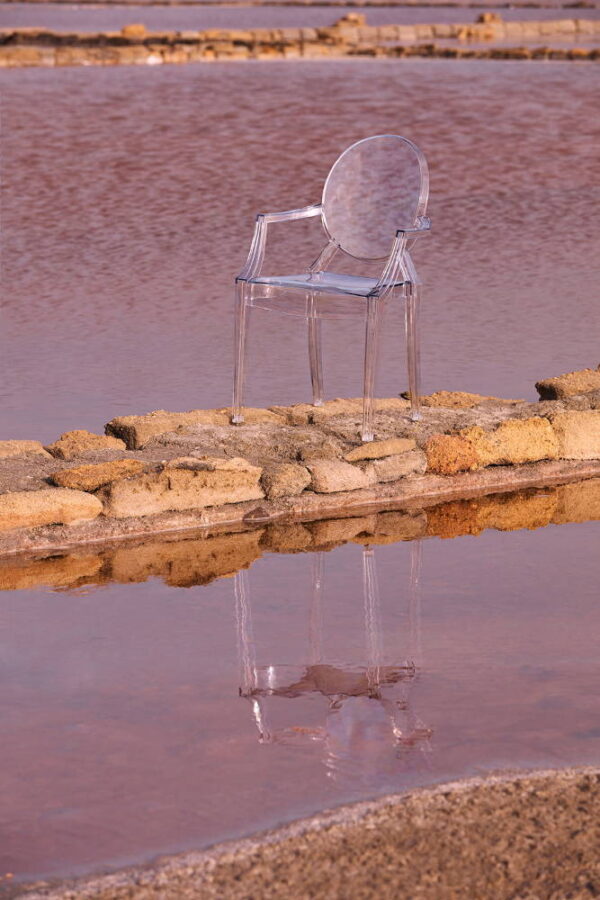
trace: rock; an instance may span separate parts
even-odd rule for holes
[[[321,547],[333,544],[341,544],[351,540],[364,533],[373,534],[376,524],[376,515],[370,516],[342,518],[317,521],[310,524],[309,528],[312,533],[315,547]]]
[[[427,529],[427,518],[425,512],[417,510],[408,512],[402,511],[396,511],[382,512],[377,515],[374,533],[365,537],[355,538],[356,542],[381,545],[395,543],[402,540],[409,541],[425,536]]]
[[[115,437],[104,435],[99,435],[83,430],[75,430],[62,434],[60,439],[45,448],[52,456],[62,459],[78,458],[92,452],[126,450],[125,444]]]
[[[134,23],[125,25],[121,29],[121,35],[129,40],[143,40],[148,34],[146,27],[142,24],[132,24]]]
[[[229,421],[228,415],[223,410],[193,410],[186,412],[173,413],[163,410],[158,410],[146,415],[123,416],[112,419],[105,427],[106,434],[121,438],[130,450],[140,449],[152,438],[167,432],[174,432],[181,428],[197,425],[227,425]]]
[[[357,447],[345,455],[345,460],[349,462],[357,462],[363,460],[374,460],[405,453],[416,448],[415,440],[402,438],[390,438],[385,440],[368,442]]]
[[[158,410],[146,415],[117,417],[110,421],[105,428],[106,433],[122,438],[130,450],[143,448],[151,439],[165,433],[181,431],[194,426],[212,425],[217,426],[230,426],[231,409],[227,408],[204,410],[200,409],[186,412],[170,412],[163,410]],[[245,425],[270,424],[281,424],[282,418],[275,413],[264,409],[244,408]]]
[[[226,459],[207,457],[201,460],[187,457],[173,460],[165,465],[162,471],[146,473],[130,478],[117,481],[102,489],[106,515],[117,518],[151,515],[169,511],[191,510],[265,498],[259,480],[263,470],[240,458]]]
[[[508,464],[515,465],[547,459],[558,459],[558,443],[554,431],[547,418],[531,417],[527,419],[510,419],[503,422],[494,430],[487,432],[479,426],[475,426],[461,430],[460,435],[471,443],[481,466]]]
[[[14,492],[0,495],[0,530],[6,530],[52,524],[67,524],[95,518],[102,512],[102,505],[98,499],[88,493],[61,488],[52,488],[35,491]]]
[[[564,374],[537,382],[535,386],[542,400],[549,400],[564,399],[574,395],[600,389],[600,370],[585,369]]]
[[[436,434],[429,438],[424,446],[427,460],[427,471],[442,475],[453,475],[463,471],[471,471],[480,467],[479,457],[470,441],[459,435]]]
[[[338,459],[342,457],[344,452],[344,446],[336,437],[329,435],[324,435],[317,432],[313,437],[310,442],[300,447],[298,454],[299,458],[306,462],[313,460],[330,459]]]
[[[363,408],[363,398],[352,398],[348,399],[338,398],[325,402],[322,406],[318,407],[306,403],[289,406],[275,406],[268,408],[273,412],[284,417],[289,425],[325,424],[334,416],[342,415],[361,416]],[[410,407],[410,403],[406,399],[394,397],[375,400],[375,412],[394,411],[405,413]]]
[[[62,589],[79,587],[86,584],[96,584],[103,579],[100,573],[102,566],[102,558],[96,554],[82,555],[75,554],[65,556],[61,555],[35,560],[5,560],[0,563],[0,590],[28,590],[42,585]]]
[[[592,521],[600,520],[600,478],[594,478],[578,483],[573,483],[562,485],[556,489],[557,499],[553,522],[557,524]]]
[[[557,412],[551,419],[553,428],[558,442],[558,458],[565,459],[600,459],[600,410],[576,411]]]
[[[424,452],[418,449],[414,449],[404,453],[380,459],[376,459],[369,464],[369,468],[374,472],[376,480],[383,483],[395,481],[406,476],[414,474],[424,474],[427,469],[427,458]]]
[[[18,457],[30,455],[36,455],[51,458],[51,454],[47,452],[39,441],[31,440],[5,440],[0,442],[0,458]]]
[[[265,470],[260,481],[267,498],[272,500],[288,496],[296,496],[311,484],[311,475],[306,467],[293,463],[284,463]]]
[[[465,500],[458,500],[445,503],[427,510],[427,534],[444,539],[467,535],[477,535],[487,529],[509,531],[544,527],[552,522],[556,507],[556,497],[553,491],[545,491],[539,494],[517,493],[505,495],[494,495]]]
[[[50,476],[53,483],[59,486],[74,489],[93,492],[102,486],[117,480],[138,474],[143,471],[145,467],[144,463],[138,460],[122,459],[104,463],[80,466],[59,470]]]
[[[344,461],[338,460],[316,460],[307,464],[312,476],[312,489],[318,493],[330,493],[357,490],[371,486],[376,481],[374,473],[364,471]]]
[[[439,407],[457,409],[470,408],[484,404],[495,404],[502,405],[519,403],[524,401],[516,400],[509,400],[488,396],[465,392],[447,391],[442,390],[421,398],[421,405],[427,407]]]

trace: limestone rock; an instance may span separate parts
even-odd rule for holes
[[[436,434],[430,437],[425,444],[425,451],[427,459],[427,470],[436,474],[445,475],[453,475],[463,471],[471,471],[480,467],[479,458],[475,449],[469,440],[459,435]]]
[[[126,450],[125,444],[115,437],[104,435],[99,435],[83,430],[75,430],[63,434],[57,441],[45,448],[54,457],[62,459],[70,459],[84,456],[89,452]]]
[[[207,457],[201,460],[194,458],[179,458],[167,463],[161,471],[146,473],[130,478],[117,481],[102,489],[106,515],[118,518],[126,518],[132,516],[145,516],[170,511],[181,511],[253,500],[263,499],[264,493],[258,482],[263,470],[240,458],[226,459]]]
[[[121,459],[105,463],[87,465],[59,470],[51,475],[51,479],[54,484],[62,487],[92,492],[104,485],[120,479],[129,477],[140,473],[145,468],[144,463],[138,460]]]
[[[363,460],[376,460],[395,455],[402,454],[414,449],[417,443],[412,439],[398,438],[390,438],[385,440],[368,442],[357,447],[345,455],[345,460],[349,462],[357,462]]]
[[[306,467],[293,463],[285,463],[266,469],[263,473],[261,481],[266,497],[271,500],[287,496],[296,496],[311,484],[311,475]]]
[[[600,370],[585,369],[564,374],[537,382],[535,386],[542,400],[548,400],[565,399],[574,395],[600,389]]]
[[[547,459],[556,459],[558,455],[558,443],[553,429],[546,418],[533,417],[526,419],[510,419],[503,422],[493,431],[487,432],[477,425],[463,430],[459,433],[472,444],[481,466],[508,464],[517,465]]]
[[[329,459],[338,459],[343,456],[344,446],[336,437],[317,432],[309,442],[300,447],[298,455],[300,459],[306,462],[314,460]]]
[[[565,459],[600,459],[600,410],[570,411],[556,413],[552,418],[552,423],[558,442],[558,458]]]
[[[0,495],[0,530],[4,530],[53,524],[66,524],[96,518],[102,511],[102,505],[98,499],[88,493],[61,488],[52,488],[35,491],[22,491]]]
[[[0,458],[18,457],[30,455],[36,455],[51,458],[51,454],[47,452],[39,441],[33,440],[5,440],[0,442]]]
[[[427,469],[427,458],[424,452],[418,449],[410,450],[410,451],[380,459],[375,459],[369,464],[369,468],[374,472],[377,481],[385,483],[394,481],[413,474],[424,474]]]
[[[426,407],[438,408],[436,407],[459,409],[466,408],[470,408],[484,404],[515,404],[523,401],[515,400],[509,400],[466,392],[441,390],[421,398],[421,404]]]
[[[133,23],[124,25],[121,29],[121,35],[129,40],[143,40],[147,35],[147,30],[144,24]]]
[[[375,476],[373,472],[367,472],[344,461],[338,460],[316,460],[307,464],[312,476],[312,489],[318,493],[330,493],[356,490],[368,487],[375,483]]]
[[[339,398],[324,402],[323,406],[318,407],[306,403],[289,406],[276,406],[270,407],[271,412],[284,416],[289,425],[326,424],[333,416],[344,415],[349,415],[353,416],[362,415],[363,405],[363,398],[352,398],[348,399]],[[375,399],[374,406],[376,412],[388,411],[405,413],[410,407],[410,403],[402,397]]]

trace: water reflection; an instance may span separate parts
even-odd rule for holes
[[[383,636],[386,623],[382,617],[374,548],[368,545],[362,550],[363,654],[362,664],[346,665],[329,656],[325,649],[323,617],[325,553],[319,552],[312,555],[312,591],[308,602],[306,638],[299,636],[305,661],[298,665],[287,665],[272,661],[258,665],[253,629],[250,579],[246,571],[239,572],[234,578],[240,674],[240,696],[249,702],[261,744],[318,744],[327,775],[337,782],[375,783],[385,774],[395,774],[401,767],[421,768],[425,765],[432,731],[419,718],[411,693],[421,670],[420,601],[422,546],[421,540],[411,543],[408,582],[401,598],[408,606],[406,643],[385,652]],[[292,724],[281,724],[282,700],[291,701],[309,695],[319,695],[325,700],[321,725],[306,725],[292,712]],[[272,659],[277,659],[278,647],[271,646]]]

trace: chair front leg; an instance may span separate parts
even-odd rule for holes
[[[420,410],[420,367],[419,326],[420,284],[409,283],[406,287],[405,310],[406,344],[409,390],[411,406],[410,418],[414,421],[418,421],[422,418]]]
[[[378,298],[368,297],[367,302],[366,333],[365,340],[364,377],[362,438],[363,442],[371,442],[374,438],[373,428],[374,408],[374,395],[380,325],[380,311]]]
[[[231,420],[232,424],[240,424],[244,422],[243,409],[243,392],[245,372],[245,359],[248,310],[248,293],[249,289],[247,283],[243,281],[237,281],[235,289],[235,317],[234,350],[235,354],[234,369],[233,402]]]
[[[322,406],[324,401],[323,382],[322,348],[321,339],[321,321],[316,315],[314,294],[309,297],[308,336],[310,369],[313,401],[313,405],[317,407]]]

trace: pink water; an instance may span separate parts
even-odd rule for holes
[[[77,873],[148,860],[157,854],[202,847],[346,802],[427,784],[504,769],[598,764],[600,750],[597,634],[600,627],[598,525],[594,523],[424,542],[420,602],[410,588],[411,543],[375,547],[373,560],[379,585],[379,606],[366,607],[362,583],[363,547],[354,543],[324,554],[321,597],[315,604],[314,553],[264,557],[249,570],[243,628],[231,578],[185,588],[168,587],[161,581],[57,592],[44,590],[5,592],[0,599],[0,703],[3,723],[0,750],[0,870],[20,878]],[[265,701],[273,741],[262,744],[250,701],[239,696],[245,657],[239,655],[240,637],[267,679],[298,685],[317,648],[322,666],[320,690],[293,689]],[[364,667],[374,650],[370,622],[378,620],[382,663],[397,668],[410,658],[419,664],[418,676],[384,689],[396,709],[399,734],[393,735],[387,706],[365,694],[334,699]]]
[[[568,63],[343,60],[322,62],[224,63],[163,67],[28,69],[0,72],[1,246],[2,327],[0,333],[0,437],[52,438],[71,427],[98,430],[116,414],[229,404],[231,372],[231,284],[246,255],[256,211],[289,208],[318,200],[324,177],[340,150],[361,136],[386,131],[403,133],[421,145],[430,162],[433,235],[416,259],[424,279],[423,364],[425,390],[451,388],[534,398],[534,381],[555,373],[597,364],[600,305],[598,301],[598,124],[596,109],[600,70],[595,65]],[[257,405],[302,400],[310,396],[304,326],[258,312],[251,334],[248,402]],[[361,335],[355,325],[336,323],[325,329],[325,386],[328,397],[359,393]],[[386,396],[406,388],[400,309],[387,323],[379,391]],[[320,244],[320,237],[294,225],[280,226],[276,249],[283,266],[303,265]]]

